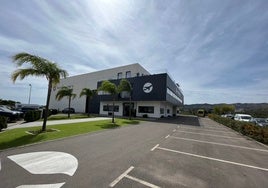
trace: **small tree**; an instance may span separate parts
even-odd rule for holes
[[[68,97],[68,109],[69,107],[68,114],[68,118],[70,118],[70,113],[71,99],[74,99],[76,96],[77,95],[73,93],[73,89],[69,88],[65,86],[63,87],[57,92],[56,97],[57,100],[60,100],[64,97]]]
[[[115,98],[118,93],[118,89],[116,85],[115,84],[110,82],[111,81],[105,80],[107,81],[103,81],[101,85],[98,89],[100,91],[102,91],[110,93],[112,95],[113,101],[112,117],[112,123],[114,123],[114,106]]]
[[[95,94],[96,96],[97,91],[96,93],[96,90],[91,90],[88,88],[83,88],[80,94],[80,97],[85,96],[86,96],[88,100],[87,101],[87,105],[86,103],[87,107],[88,117],[90,116],[89,109],[90,101]]]
[[[51,93],[53,85],[55,85],[60,82],[60,78],[64,78],[68,75],[67,71],[66,71],[62,69],[55,63],[51,62],[48,60],[38,56],[33,55],[26,53],[18,53],[12,57],[13,61],[18,67],[21,67],[28,62],[29,66],[24,68],[16,70],[12,73],[11,78],[14,83],[19,77],[22,81],[25,77],[32,76],[40,77],[44,77],[47,79],[48,83],[48,89],[46,102],[46,106],[44,115],[44,119],[42,127],[42,131],[46,131],[46,125],[50,100]]]
[[[131,119],[131,97],[132,87],[130,82],[126,79],[122,79],[120,82],[119,86],[118,87],[118,92],[121,93],[119,92],[123,92],[125,91],[129,93],[129,119]]]

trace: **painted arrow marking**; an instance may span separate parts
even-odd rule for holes
[[[73,156],[69,154],[61,152],[54,152],[46,151],[42,152],[36,152],[21,154],[10,156],[7,157],[17,164],[22,167],[29,172],[33,174],[55,174],[59,173],[66,174],[70,176],[72,176],[75,172],[78,166],[78,162],[76,158]]]
[[[42,152],[36,152],[20,154],[16,155],[8,156],[8,158],[32,174],[65,174],[71,176],[74,174],[78,167],[78,160],[73,156],[67,153],[51,151],[44,151]],[[66,183],[64,182],[61,183],[49,184],[24,185],[21,185],[16,188],[59,188],[61,187]],[[1,163],[0,165],[0,171],[1,169]]]
[[[22,185],[15,188],[58,188],[62,187],[65,183],[59,183],[57,184],[47,184],[33,185]]]

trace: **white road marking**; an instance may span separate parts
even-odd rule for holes
[[[151,150],[152,151],[156,150],[154,149],[156,148],[160,145],[158,144],[154,146]]]
[[[211,132],[215,132],[228,133],[234,133],[236,132],[227,131],[213,130],[207,130],[203,128],[204,129],[200,128],[187,128],[189,127],[185,128],[187,127],[183,128],[183,129],[190,130],[199,130]]]
[[[204,156],[200,155],[193,154],[191,153],[183,152],[179,151],[166,148],[159,147],[155,148],[160,150],[172,152],[174,153],[177,153],[190,156],[199,158],[206,159],[219,162],[231,164],[245,167],[256,169],[264,171],[268,171],[268,169],[255,166],[239,163],[234,162],[220,159],[209,157]]]
[[[225,128],[221,128],[213,127],[201,126],[202,127],[206,129],[220,130],[225,131],[229,129]]]
[[[177,127],[178,128],[180,128],[179,124]]]
[[[232,137],[226,136],[216,135],[203,133],[199,133],[186,131],[178,131],[176,132],[180,132],[192,134],[202,135],[211,136],[224,138],[237,139],[245,139],[242,137]]]
[[[135,168],[132,166],[128,169],[117,178],[111,183],[108,185],[111,187],[113,187],[122,179],[131,171]]]
[[[257,151],[268,152],[268,150],[264,149],[253,148],[249,147],[240,146],[236,145],[226,144],[216,142],[212,142],[199,140],[192,139],[179,137],[171,136],[169,137],[171,138],[183,140],[196,142],[205,143],[211,144],[224,146],[233,147],[244,149],[253,150]]]
[[[125,177],[137,182],[142,184],[148,187],[155,188],[160,188],[160,187],[153,184],[152,184],[140,179],[127,175]]]
[[[20,166],[22,167],[29,172],[33,174],[56,174],[60,173],[65,174],[72,176],[75,172],[78,166],[78,162],[76,158],[68,153],[58,152],[44,151],[46,152],[36,152],[21,154],[9,156],[7,157],[10,159]]]
[[[167,139],[170,135],[167,135],[165,138]]]
[[[0,160],[0,172],[1,170],[1,158]]]
[[[65,183],[64,181],[64,183],[50,184],[45,184],[31,185],[21,185],[15,188],[58,188],[62,187]]]
[[[176,132],[176,129],[174,129],[173,132]]]

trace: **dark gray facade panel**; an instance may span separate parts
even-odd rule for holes
[[[151,75],[145,76],[128,78],[128,79],[131,84],[133,89],[132,92],[131,97],[132,95],[132,101],[166,101],[176,106],[179,106],[183,104],[183,95],[174,81],[170,78],[168,74],[164,73],[162,74]],[[112,101],[113,99],[111,95],[100,95],[98,99],[100,103],[100,101]],[[125,98],[121,98],[119,93],[115,98],[116,101],[127,101],[130,99]],[[181,102],[173,97],[171,95],[167,94],[167,88],[179,98],[182,102]],[[120,82],[120,80],[110,80],[110,81],[118,86]],[[102,81],[97,82],[97,87],[101,86]],[[147,88],[151,91],[149,91],[145,92]]]
[[[133,89],[132,92],[132,101],[165,101],[166,99],[166,80],[167,74],[156,74],[158,75],[153,75],[137,77],[128,78],[128,79],[131,84]],[[144,92],[144,86],[147,82],[148,83],[152,85],[152,91],[148,93]],[[108,95],[107,96],[103,95],[101,97],[101,101],[111,101],[112,97]],[[116,84],[117,85],[119,85],[120,81],[121,80],[109,80],[112,82]],[[118,97],[117,95],[116,100],[122,101],[126,101],[126,99],[121,99],[119,95]],[[97,86],[100,87],[101,83],[101,81],[99,81]]]

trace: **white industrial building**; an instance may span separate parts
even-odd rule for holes
[[[137,63],[124,66],[108,69],[90,73],[69,77],[61,80],[57,86],[53,88],[50,101],[50,108],[61,110],[68,107],[68,100],[67,98],[57,101],[55,97],[59,89],[64,86],[70,87],[77,96],[71,103],[71,107],[75,109],[75,111],[83,113],[86,112],[86,96],[79,98],[80,93],[83,88],[97,89],[103,80],[109,80],[117,85],[119,84],[121,78],[127,78],[132,85],[133,89],[131,95],[131,110],[134,116],[142,116],[145,114],[149,117],[156,117],[156,118],[176,115],[178,111],[178,107],[182,105],[184,98],[179,85],[174,82],[167,73],[157,74],[152,75],[139,64]],[[111,113],[112,99],[110,95],[102,95],[100,93],[90,101],[90,112],[95,114],[108,115]],[[122,97],[118,95],[115,105],[115,116],[126,116],[129,112],[129,98]]]

